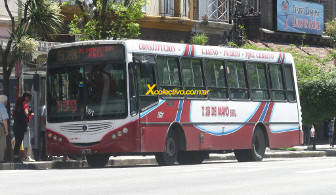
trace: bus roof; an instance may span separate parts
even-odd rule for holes
[[[280,63],[293,64],[293,58],[290,53],[278,52],[274,52],[258,50],[235,48],[231,48],[220,46],[206,46],[186,44],[163,42],[131,39],[129,40],[103,40],[85,41],[62,44],[54,46],[53,49],[75,46],[86,45],[113,44],[122,44],[126,46],[126,51],[129,53],[138,53],[157,54],[171,56],[197,57],[201,58],[222,59],[232,60],[251,61],[271,63]]]

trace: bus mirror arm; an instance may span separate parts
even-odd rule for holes
[[[135,67],[140,66],[140,74],[141,78],[148,78],[150,75],[150,69],[148,60],[145,60],[141,61],[140,59],[133,57],[133,62]]]

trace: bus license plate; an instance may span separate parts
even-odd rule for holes
[[[91,149],[82,149],[81,152],[83,154],[91,154],[92,153]]]

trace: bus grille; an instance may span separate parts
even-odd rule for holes
[[[105,131],[112,128],[113,127],[113,123],[86,123],[82,124],[73,124],[61,125],[60,128],[63,131],[71,133],[90,133],[97,134]]]

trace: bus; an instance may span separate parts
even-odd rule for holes
[[[129,155],[155,155],[158,165],[189,164],[202,163],[211,153],[226,152],[233,152],[239,162],[254,161],[262,161],[266,148],[282,148],[303,144],[303,138],[300,106],[294,61],[290,53],[249,50],[214,46],[206,46],[139,40],[97,40],[69,43],[55,46],[48,52],[46,87],[47,122],[46,127],[47,155],[86,155],[88,164],[92,167],[104,167],[108,162],[110,156]]]

